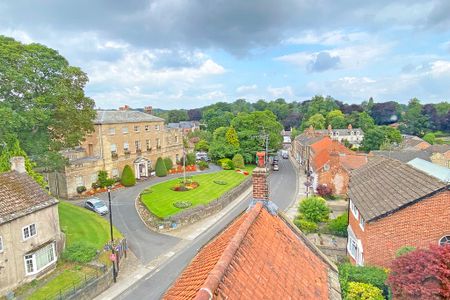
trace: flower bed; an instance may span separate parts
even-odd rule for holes
[[[171,188],[171,190],[176,191],[189,191],[195,189],[199,186],[199,183],[197,182],[187,182],[185,183],[181,183],[176,185]]]
[[[244,170],[236,169],[235,172],[240,173],[246,176],[249,175],[249,172]]]
[[[170,174],[175,174],[182,173],[184,172],[183,167],[184,166],[178,165],[176,166],[178,167],[172,169],[167,172]],[[197,171],[197,169],[196,165],[187,165],[186,168],[186,172],[190,172]]]

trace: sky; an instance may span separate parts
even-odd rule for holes
[[[372,97],[378,102],[394,100],[403,103],[416,96],[424,103],[450,101],[450,0],[365,1],[357,0],[246,0],[129,0],[125,1],[87,0],[38,0],[34,1],[10,0],[0,2],[0,34],[12,37],[25,43],[37,42],[58,50],[73,66],[78,66],[87,73],[90,80],[85,90],[87,95],[95,100],[98,108],[115,108],[126,104],[132,107],[152,106],[166,109],[199,107],[220,101],[231,102],[242,97],[252,102],[262,99],[271,100],[283,98],[290,102],[310,99],[313,95],[328,95],[347,103],[358,103]]]

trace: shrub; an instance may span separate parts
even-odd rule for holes
[[[173,206],[177,208],[184,209],[189,207],[193,205],[192,204],[190,201],[179,201],[174,203],[173,202]]]
[[[430,144],[435,144],[436,140],[436,135],[434,133],[428,132],[430,133],[425,134],[422,139]]]
[[[106,171],[102,170],[98,172],[97,183],[100,188],[103,188],[111,186],[115,183],[115,180],[111,178],[108,178],[108,175]]]
[[[203,140],[200,140],[199,142],[195,144],[195,146],[194,150],[197,151],[201,151],[208,152],[209,150],[209,143],[205,140],[201,139]]]
[[[81,263],[85,263],[89,262],[93,260],[97,253],[97,249],[93,246],[85,242],[81,241],[76,241],[66,248],[62,255],[63,258],[69,261],[77,262]]]
[[[187,153],[186,156],[186,166],[189,165],[195,165],[196,161],[196,157],[194,153]],[[182,156],[180,160],[180,165],[183,165],[184,163],[184,156]]]
[[[218,159],[218,164],[225,170],[230,170],[234,169],[234,166],[232,160],[228,158],[223,158],[219,160]]]
[[[348,212],[346,212],[339,216],[335,219],[330,220],[328,224],[328,228],[330,232],[331,233],[335,235],[343,237],[347,237],[348,217]]]
[[[403,255],[413,251],[417,249],[413,246],[404,246],[400,248],[396,251],[396,257],[399,257]]]
[[[156,164],[155,169],[156,176],[161,177],[163,177],[167,176],[167,170],[164,161],[160,156],[157,160]]]
[[[296,218],[294,221],[294,223],[302,232],[307,233],[312,233],[317,231],[318,230],[318,226],[316,223],[300,218]]]
[[[357,282],[369,284],[374,286],[380,289],[387,298],[388,293],[389,293],[387,285],[386,286],[387,275],[384,269],[376,267],[370,266],[355,266],[349,263],[344,263],[339,266],[339,279],[344,298],[348,290],[348,286],[349,282]]]
[[[167,157],[165,158],[164,159],[164,164],[166,168],[167,171],[172,169],[173,167],[173,163],[171,159],[172,158]]]
[[[392,263],[391,271],[388,279],[388,283],[392,290],[394,297],[400,299],[450,299],[450,281],[448,275],[450,272],[450,245],[445,245],[441,246],[435,245],[431,245],[429,249],[419,249],[397,257]]]
[[[95,189],[100,188],[99,183],[97,182],[93,182],[91,185],[92,188]]]
[[[132,169],[129,165],[125,165],[125,166],[122,172],[121,181],[122,185],[123,185],[126,187],[134,186],[136,183],[136,179],[134,173]]]
[[[317,186],[316,191],[319,196],[324,197],[328,197],[332,195],[332,189],[325,185],[321,184]]]
[[[200,170],[204,170],[208,168],[209,168],[209,166],[208,162],[204,161],[199,161],[198,164]]]
[[[384,300],[384,298],[380,289],[370,284],[357,282],[349,282],[348,287],[347,300]]]
[[[87,190],[85,186],[78,186],[76,189],[77,193],[80,194],[86,191]]]
[[[327,205],[325,200],[323,198],[315,196],[307,198],[301,202],[299,208],[299,212],[303,215],[306,220],[317,223],[327,221],[329,217],[330,210]]]
[[[232,162],[235,168],[243,168],[245,167],[244,160],[243,156],[240,154],[235,154],[232,160]]]

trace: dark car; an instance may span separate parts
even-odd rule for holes
[[[273,165],[278,164],[279,160],[279,157],[278,156],[274,156],[272,159],[272,163]]]
[[[97,213],[101,215],[104,215],[110,212],[104,201],[101,200],[97,198],[92,198],[87,200],[86,200],[84,204],[84,207]]]

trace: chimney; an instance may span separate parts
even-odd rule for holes
[[[11,167],[11,171],[15,171],[19,173],[26,173],[25,165],[25,161],[24,157],[20,156],[15,156],[17,157],[13,157],[10,159]]]
[[[122,106],[124,107],[119,107],[119,110],[122,111],[126,111],[130,109],[131,108],[127,105]]]
[[[258,161],[257,166],[253,171],[252,177],[253,191],[253,199],[257,200],[261,200],[268,201],[267,171],[265,164],[265,158],[266,152],[257,152]]]
[[[144,113],[151,114],[152,114],[152,106],[145,106],[144,109]]]
[[[348,126],[348,130],[352,130],[352,125],[350,123]]]

